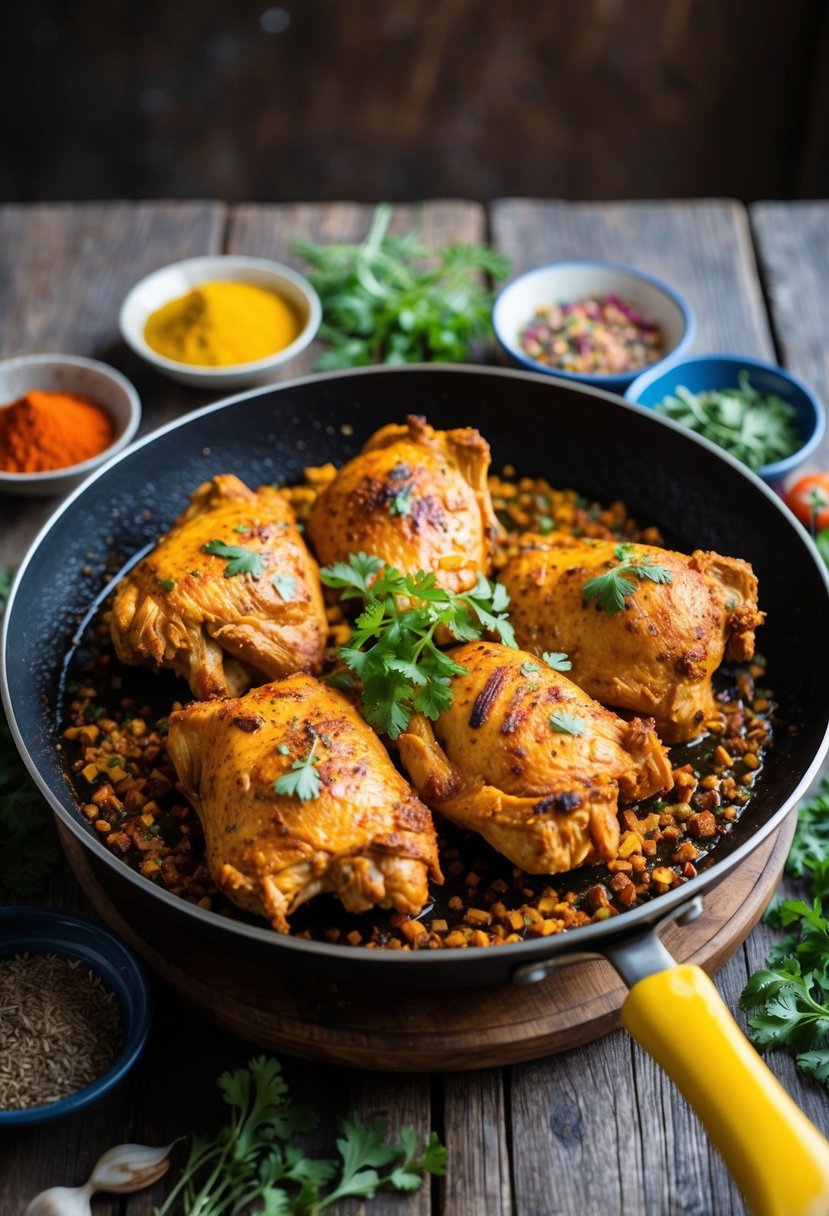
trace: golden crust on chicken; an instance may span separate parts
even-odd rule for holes
[[[765,617],[757,608],[757,580],[748,562],[698,550],[689,555],[642,544],[625,545],[620,554],[615,542],[572,540],[526,550],[511,559],[499,574],[511,597],[510,614],[519,646],[539,656],[548,651],[565,651],[572,663],[571,679],[599,702],[654,718],[659,736],[670,744],[697,737],[717,711],[710,679],[725,657],[743,661],[754,654],[754,631]],[[586,598],[585,584],[632,562],[633,571],[623,575],[631,589],[620,611],[608,611],[599,598]],[[635,568],[642,560],[667,572],[667,582],[637,575]]]
[[[405,425],[386,425],[369,439],[360,454],[342,467],[332,482],[319,494],[308,519],[308,537],[322,566],[347,560],[349,553],[364,551],[405,572],[433,571],[440,586],[453,591],[464,591],[475,585],[479,572],[488,572],[492,556],[492,543],[497,527],[487,484],[490,450],[486,440],[472,427],[438,432],[420,417],[410,416]]]
[[[326,890],[338,897],[348,911],[361,912],[377,906],[416,916],[428,900],[427,876],[442,881],[431,814],[392,764],[379,739],[343,695],[307,675],[299,674],[252,690],[242,698],[193,703],[169,717],[168,748],[183,790],[198,812],[204,830],[208,869],[218,888],[242,909],[266,917],[278,932],[288,932],[291,913],[315,895]],[[277,784],[298,774],[297,765],[304,766],[310,785],[299,793],[277,792]]]
[[[151,552],[122,579],[114,596],[111,629],[117,656],[128,665],[147,662],[172,669],[187,680],[197,699],[241,693],[253,684],[301,670],[316,673],[321,669],[327,637],[327,625],[317,567],[298,530],[291,506],[279,491],[267,485],[254,492],[233,475],[218,475],[196,489],[189,506]],[[227,549],[238,551],[235,560],[227,555]]]
[[[398,741],[402,763],[419,794],[432,808],[463,827],[479,832],[491,845],[529,873],[553,873],[615,857],[619,842],[618,802],[644,798],[672,787],[671,763],[649,720],[626,722],[591,699],[564,676],[527,653],[494,643],[476,642],[452,650],[452,658],[468,672],[453,679],[454,703],[433,723],[417,714]]]

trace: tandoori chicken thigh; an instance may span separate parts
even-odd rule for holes
[[[343,695],[303,673],[255,689],[240,698],[190,704],[169,718],[168,748],[183,789],[195,807],[203,825],[208,866],[214,882],[231,900],[250,912],[267,917],[278,932],[288,932],[288,919],[297,907],[321,891],[332,891],[349,911],[360,913],[376,905],[414,915],[427,903],[427,876],[442,882],[431,814],[393,765],[378,738]]]
[[[488,572],[492,554],[492,542],[497,526],[486,482],[491,452],[486,441],[473,427],[437,432],[421,418],[410,416],[406,425],[386,425],[368,440],[361,454],[344,465],[315,501],[307,524],[309,539],[322,566],[347,559],[350,553],[364,551],[405,572],[433,571],[440,586],[453,591],[464,591],[475,585],[479,572]]]
[[[299,532],[289,502],[274,488],[265,486],[254,492],[233,475],[218,475],[193,493],[190,505],[156,547],[121,580],[114,597],[111,628],[117,655],[127,664],[149,663],[171,668],[186,679],[198,699],[240,693],[253,684],[299,671],[319,672],[325,652],[327,625],[317,567]]]
[[[498,644],[477,641],[454,649],[450,655],[468,672],[453,679],[454,703],[434,723],[416,714],[398,741],[402,763],[419,794],[430,806],[461,826],[478,832],[499,851],[528,873],[555,873],[614,857],[619,843],[618,801],[633,801],[672,788],[671,764],[650,720],[625,722],[590,698],[564,676],[530,654]]]
[[[659,736],[670,744],[696,738],[717,711],[710,678],[724,659],[749,660],[754,652],[754,631],[765,618],[757,609],[757,580],[748,562],[702,551],[685,554],[645,545],[574,540],[523,551],[509,561],[499,576],[511,596],[510,616],[519,645],[536,655],[565,651],[572,664],[571,679],[599,702],[654,718]]]

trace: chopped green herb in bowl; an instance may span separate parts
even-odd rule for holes
[[[744,463],[782,493],[783,479],[800,465],[819,444],[826,426],[823,405],[805,384],[783,368],[741,355],[694,355],[672,363],[666,368],[641,374],[624,394],[628,401],[646,407],[698,433]]]
[[[755,471],[790,455],[800,447],[801,440],[795,425],[796,413],[794,407],[775,394],[765,394],[752,387],[749,372],[743,369],[739,374],[739,387],[716,389],[695,393],[682,385],[655,407],[656,411],[696,431],[731,453]]]

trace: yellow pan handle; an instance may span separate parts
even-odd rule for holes
[[[709,977],[697,965],[683,964],[649,975],[635,983],[622,1006],[622,1022],[628,1031],[671,1077],[704,1125],[742,1193],[752,1216],[825,1216],[829,1211],[829,1144],[795,1104],[741,1032]]]

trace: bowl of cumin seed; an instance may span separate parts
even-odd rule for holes
[[[111,932],[92,921],[57,910],[15,907],[0,909],[0,1007],[3,1024],[3,1043],[0,1052],[0,1127],[45,1122],[84,1109],[117,1085],[137,1060],[145,1044],[151,1021],[150,991],[144,970],[126,945]]]

